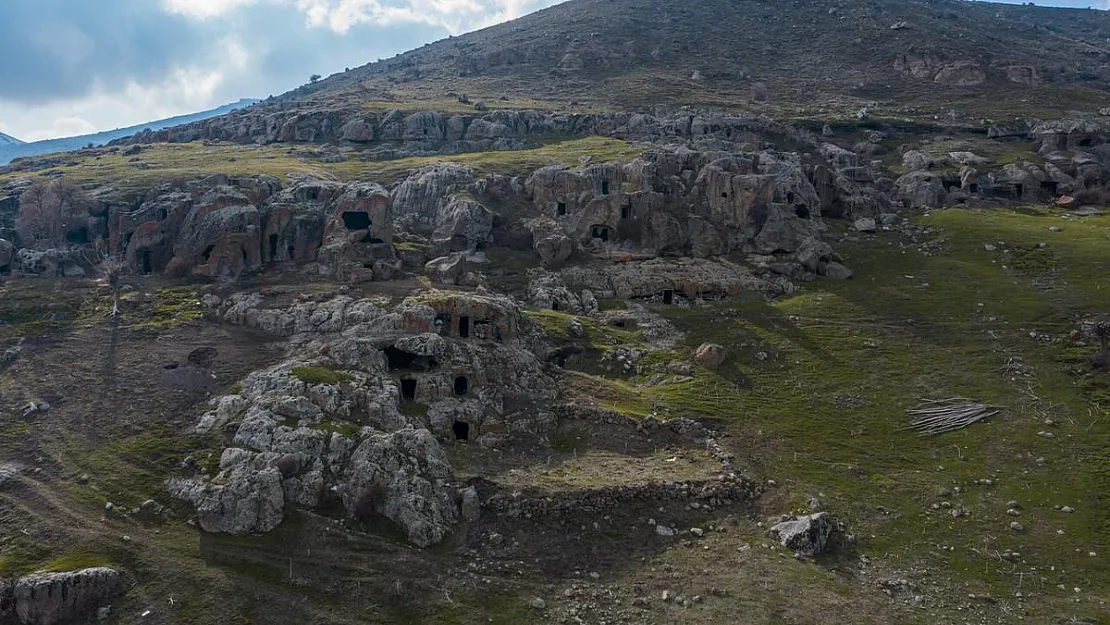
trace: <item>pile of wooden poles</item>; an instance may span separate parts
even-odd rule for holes
[[[1001,407],[984,404],[965,398],[957,397],[941,400],[922,400],[921,404],[907,411],[911,419],[911,425],[902,430],[914,429],[918,431],[920,436],[932,436],[964,428],[1000,413]]]

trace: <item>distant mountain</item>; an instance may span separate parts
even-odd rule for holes
[[[103,145],[111,141],[132,135],[144,130],[159,130],[170,127],[204,120],[250,106],[260,101],[255,99],[242,99],[237,102],[209,110],[145,123],[129,127],[87,135],[25,143],[6,135],[0,133],[0,165],[5,165],[15,158],[77,150],[92,144],[96,146]]]

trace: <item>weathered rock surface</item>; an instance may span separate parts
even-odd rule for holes
[[[98,567],[71,572],[55,573],[39,573],[26,576],[9,586],[9,614],[13,611],[23,625],[53,625],[71,622],[87,618],[106,602],[121,591],[120,573],[108,568]],[[0,616],[4,610],[5,584],[0,584]]]
[[[694,357],[697,362],[708,369],[714,369],[720,366],[728,356],[728,352],[723,346],[713,343],[705,343],[697,348]]]
[[[820,512],[812,515],[795,517],[789,520],[774,525],[771,529],[772,536],[780,541],[782,545],[804,556],[816,556],[825,552],[829,544],[829,540],[834,528],[833,520],[827,512]]]

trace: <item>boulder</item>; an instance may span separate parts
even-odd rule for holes
[[[877,223],[875,219],[871,218],[860,218],[853,223],[853,227],[857,232],[874,233],[877,229]]]
[[[697,348],[694,357],[697,362],[708,369],[714,369],[720,366],[728,356],[727,349],[718,344],[712,343],[705,343]]]
[[[121,589],[119,572],[108,568],[98,567],[73,572],[32,574],[20,579],[16,582],[11,596],[19,621],[25,625],[52,625],[85,619],[96,611],[107,600],[118,594]]]
[[[811,557],[824,553],[827,549],[834,526],[831,518],[827,512],[820,512],[812,515],[795,517],[791,519],[774,525],[771,529],[771,535],[787,548],[802,555]]]
[[[234,534],[238,535],[271,531],[283,521],[285,503],[280,470],[273,466],[274,454],[259,454],[236,448],[228,448],[223,452],[220,462],[220,473],[208,483],[193,478],[171,481],[170,488],[175,495],[196,505],[200,527],[208,532]]]
[[[425,265],[425,272],[433,282],[444,284],[458,284],[462,277],[466,274],[467,270],[466,254],[462,251],[451,255],[432,260]]]
[[[819,271],[820,274],[833,279],[847,280],[853,276],[853,271],[839,262],[831,261],[824,264]]]
[[[834,253],[832,247],[828,244],[815,237],[805,240],[799,248],[796,255],[798,260],[805,268],[811,272],[817,273],[822,265],[831,259]]]

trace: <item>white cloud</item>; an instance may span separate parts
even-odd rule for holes
[[[57,137],[77,136],[97,132],[97,127],[82,117],[73,116],[55,118],[50,127],[34,131],[25,135],[22,139],[28,142],[32,142]]]
[[[14,127],[26,129],[18,137],[26,142],[87,134],[207,109],[216,105],[213,97],[225,78],[222,72],[192,68],[175,71],[163,81],[152,85],[129,84],[121,91],[109,92],[98,86],[90,94],[77,100],[57,102],[33,108],[23,107],[0,102],[0,115]]]
[[[216,17],[242,6],[253,4],[258,0],[163,0],[163,3],[168,12],[182,14],[192,17],[204,19]]]

